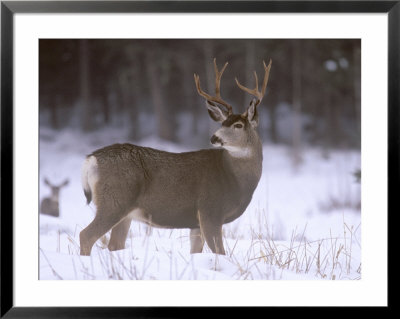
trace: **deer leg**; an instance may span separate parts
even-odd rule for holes
[[[98,211],[93,221],[84,229],[80,233],[80,255],[86,255],[86,256],[90,255],[92,247],[96,241],[108,231],[121,220],[121,216],[118,214],[112,214],[108,215],[102,211]]]
[[[225,251],[223,246],[222,233],[222,225],[208,225],[204,227],[202,231],[203,233],[208,246],[209,246],[213,253],[218,254],[225,255]]]
[[[204,239],[201,233],[200,228],[190,229],[190,238],[191,248],[190,253],[192,254],[197,253],[201,253],[203,249],[204,243]]]
[[[225,251],[223,246],[222,233],[222,224],[215,222],[200,214],[199,213],[200,219],[200,228],[203,235],[207,244],[212,251],[214,253],[218,254],[225,255]]]
[[[110,240],[108,246],[108,250],[113,251],[123,249],[125,248],[125,244],[126,240],[130,227],[131,223],[131,219],[127,217],[120,222],[112,228],[112,230]]]

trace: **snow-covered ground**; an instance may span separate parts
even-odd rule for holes
[[[361,278],[361,237],[360,184],[356,182],[353,172],[360,167],[360,153],[355,151],[333,151],[328,154],[316,148],[303,149],[303,162],[297,168],[293,167],[289,149],[283,146],[264,145],[263,174],[249,206],[243,215],[223,228],[226,256],[214,255],[206,245],[203,254],[190,254],[189,231],[151,228],[138,222],[132,222],[125,250],[110,252],[106,247],[107,238],[97,241],[90,257],[79,256],[79,232],[92,221],[95,211],[93,204],[87,206],[81,185],[80,171],[85,155],[102,146],[117,142],[127,142],[121,130],[111,129],[105,130],[101,133],[84,134],[68,129],[58,132],[41,127],[40,134],[40,199],[49,195],[50,189],[42,182],[45,176],[56,185],[66,178],[70,179],[70,184],[60,191],[60,218],[40,215],[40,279],[159,279],[166,280],[243,279],[256,280],[263,279],[306,280],[333,279],[340,280]],[[177,145],[161,142],[153,137],[139,142],[143,145],[175,152],[192,150]]]

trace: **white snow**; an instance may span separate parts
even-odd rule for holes
[[[132,222],[125,250],[110,252],[106,247],[107,238],[96,242],[90,257],[79,256],[79,232],[93,220],[95,211],[93,204],[87,206],[81,183],[81,168],[86,155],[99,147],[118,142],[127,142],[125,133],[117,129],[108,129],[98,133],[84,134],[70,129],[59,132],[41,128],[40,133],[40,199],[50,195],[50,190],[43,182],[45,175],[52,183],[58,183],[68,177],[71,183],[60,191],[60,218],[40,215],[40,279],[52,280],[99,279],[197,280],[215,279],[220,280],[246,279],[251,280],[309,280],[332,279],[340,280],[361,278],[361,237],[360,187],[352,173],[361,166],[360,151],[332,151],[329,155],[316,148],[305,148],[302,153],[303,161],[297,168],[293,167],[289,149],[283,146],[264,145],[263,175],[247,209],[241,217],[223,227],[226,256],[214,255],[206,245],[203,254],[190,254],[189,230],[175,230],[152,228],[138,222]],[[143,145],[175,152],[187,151],[187,148],[150,137],[139,143]]]

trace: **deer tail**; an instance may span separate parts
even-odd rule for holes
[[[97,181],[97,162],[96,158],[92,155],[88,155],[83,165],[82,170],[82,185],[85,197],[86,197],[87,203],[88,205],[92,200],[92,194],[94,187],[94,186]]]

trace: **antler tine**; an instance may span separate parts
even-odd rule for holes
[[[258,93],[258,79],[256,71],[254,71],[255,83],[256,83],[255,88],[255,89]]]
[[[256,97],[258,100],[256,104],[258,105],[261,101],[265,93],[268,81],[270,69],[272,64],[272,60],[270,60],[268,68],[263,60],[263,64],[265,72],[264,78],[261,91],[258,90],[258,78],[256,72],[257,71],[254,71],[254,75],[256,84],[254,89],[250,89],[240,84],[237,78],[235,78],[236,83],[240,89]]]
[[[213,61],[214,63],[214,68],[216,76],[215,81],[215,89],[216,97],[221,98],[220,93],[220,81],[223,73],[228,64],[228,62],[226,62],[221,71],[218,71],[218,68],[216,63],[216,59],[215,57]]]
[[[208,101],[217,103],[223,106],[227,109],[229,115],[233,113],[232,106],[230,105],[221,98],[220,91],[220,81],[223,73],[228,64],[228,62],[227,61],[221,70],[222,71],[219,71],[216,63],[216,58],[214,58],[215,81],[215,96],[212,96],[208,94],[201,89],[199,76],[196,74],[194,74],[194,78],[196,86],[198,93],[202,96]]]
[[[265,94],[266,88],[268,83],[269,75],[272,64],[272,60],[271,58],[267,67],[265,63],[263,60],[264,71],[265,69],[265,74],[263,82],[262,91],[262,96],[266,95]]]
[[[197,90],[199,94],[205,98],[205,99],[210,100],[212,99],[212,96],[209,95],[201,89],[199,76],[196,74],[194,74],[194,78]]]

